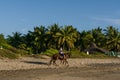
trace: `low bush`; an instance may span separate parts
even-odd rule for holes
[[[51,55],[58,53],[58,50],[51,48],[47,50],[46,51],[41,53],[41,54],[49,56],[53,56]]]
[[[99,53],[97,52],[93,54],[89,54],[88,56],[88,54],[84,52],[80,52],[79,50],[72,50],[71,53],[71,58],[108,58],[110,56],[108,56],[103,53]]]
[[[12,52],[12,51],[5,49],[0,49],[0,57],[3,58],[7,58],[14,59],[19,58],[19,55]]]

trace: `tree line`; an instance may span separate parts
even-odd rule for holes
[[[91,30],[85,31],[86,30],[79,32],[81,31],[79,31],[71,25],[59,26],[58,24],[54,24],[46,27],[44,26],[43,25],[34,27],[33,31],[28,31],[27,34],[23,34],[19,32],[13,32],[12,35],[8,35],[6,39],[6,42],[14,47],[19,49],[23,49],[35,54],[40,53],[46,51],[46,50],[51,48],[58,49],[61,47],[62,47],[66,50],[79,49],[77,50],[83,51],[90,46],[91,43],[94,43],[99,47],[106,49],[110,51],[116,51],[116,52],[120,51],[120,33],[118,29],[112,26],[109,26],[105,28],[107,29],[103,29],[99,27]],[[1,33],[0,38],[4,38],[3,37],[3,36]],[[2,42],[4,42],[3,40]],[[0,43],[1,45],[1,41]],[[3,39],[0,39],[1,40]]]

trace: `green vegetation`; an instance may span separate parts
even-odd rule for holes
[[[4,35],[2,34],[0,34],[0,58],[6,58],[15,59],[20,57],[24,55],[27,55],[28,54],[27,51],[19,49],[16,48],[7,43],[8,42],[4,39]]]
[[[20,58],[22,56],[27,56],[28,54],[28,52],[24,50],[17,49],[11,46],[10,48],[6,47],[3,47],[3,49],[0,49],[0,58],[8,58],[13,59]],[[10,45],[9,44],[9,46],[10,46]]]
[[[91,30],[86,31],[82,31],[80,32],[75,28],[71,25],[59,26],[58,24],[54,24],[47,27],[40,25],[42,26],[36,26],[32,31],[28,31],[28,33],[27,34],[23,34],[19,32],[13,32],[13,34],[12,35],[8,35],[6,39],[5,39],[3,34],[0,34],[0,48],[4,48],[2,49],[0,49],[0,56],[3,57],[8,57],[7,55],[8,53],[11,57],[8,58],[16,57],[19,55],[20,56],[34,54],[44,54],[50,56],[55,53],[57,53],[60,47],[64,47],[62,48],[66,51],[70,51],[72,55],[72,57],[105,57],[107,56],[102,53],[98,53],[98,52],[94,54],[86,55],[88,54],[84,53],[84,50],[89,47],[91,43],[95,43],[98,47],[106,49],[110,51],[119,52],[120,52],[120,34],[119,30],[112,26],[109,26],[105,28],[107,29],[103,29],[99,27]]]
[[[88,55],[87,53],[78,51],[79,50],[72,50],[71,53],[71,58],[108,58],[110,56],[104,55],[106,54],[95,52],[97,53],[91,54]]]
[[[58,50],[51,48],[42,53],[41,54],[49,56],[53,56],[51,55],[58,53]]]
[[[1,51],[0,49],[0,57],[3,58],[7,58],[14,59],[19,58],[18,54],[15,53],[11,51],[6,49],[2,49]]]

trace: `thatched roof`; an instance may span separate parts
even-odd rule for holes
[[[109,52],[109,51],[102,48],[97,47],[95,43],[91,43],[90,47],[86,49],[85,48],[85,52],[89,51],[91,53],[98,52],[105,53]]]

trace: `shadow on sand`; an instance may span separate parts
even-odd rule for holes
[[[40,65],[38,64],[43,65],[48,65],[48,63],[47,62],[43,62],[31,61],[23,61],[23,62],[31,64],[36,64]]]

